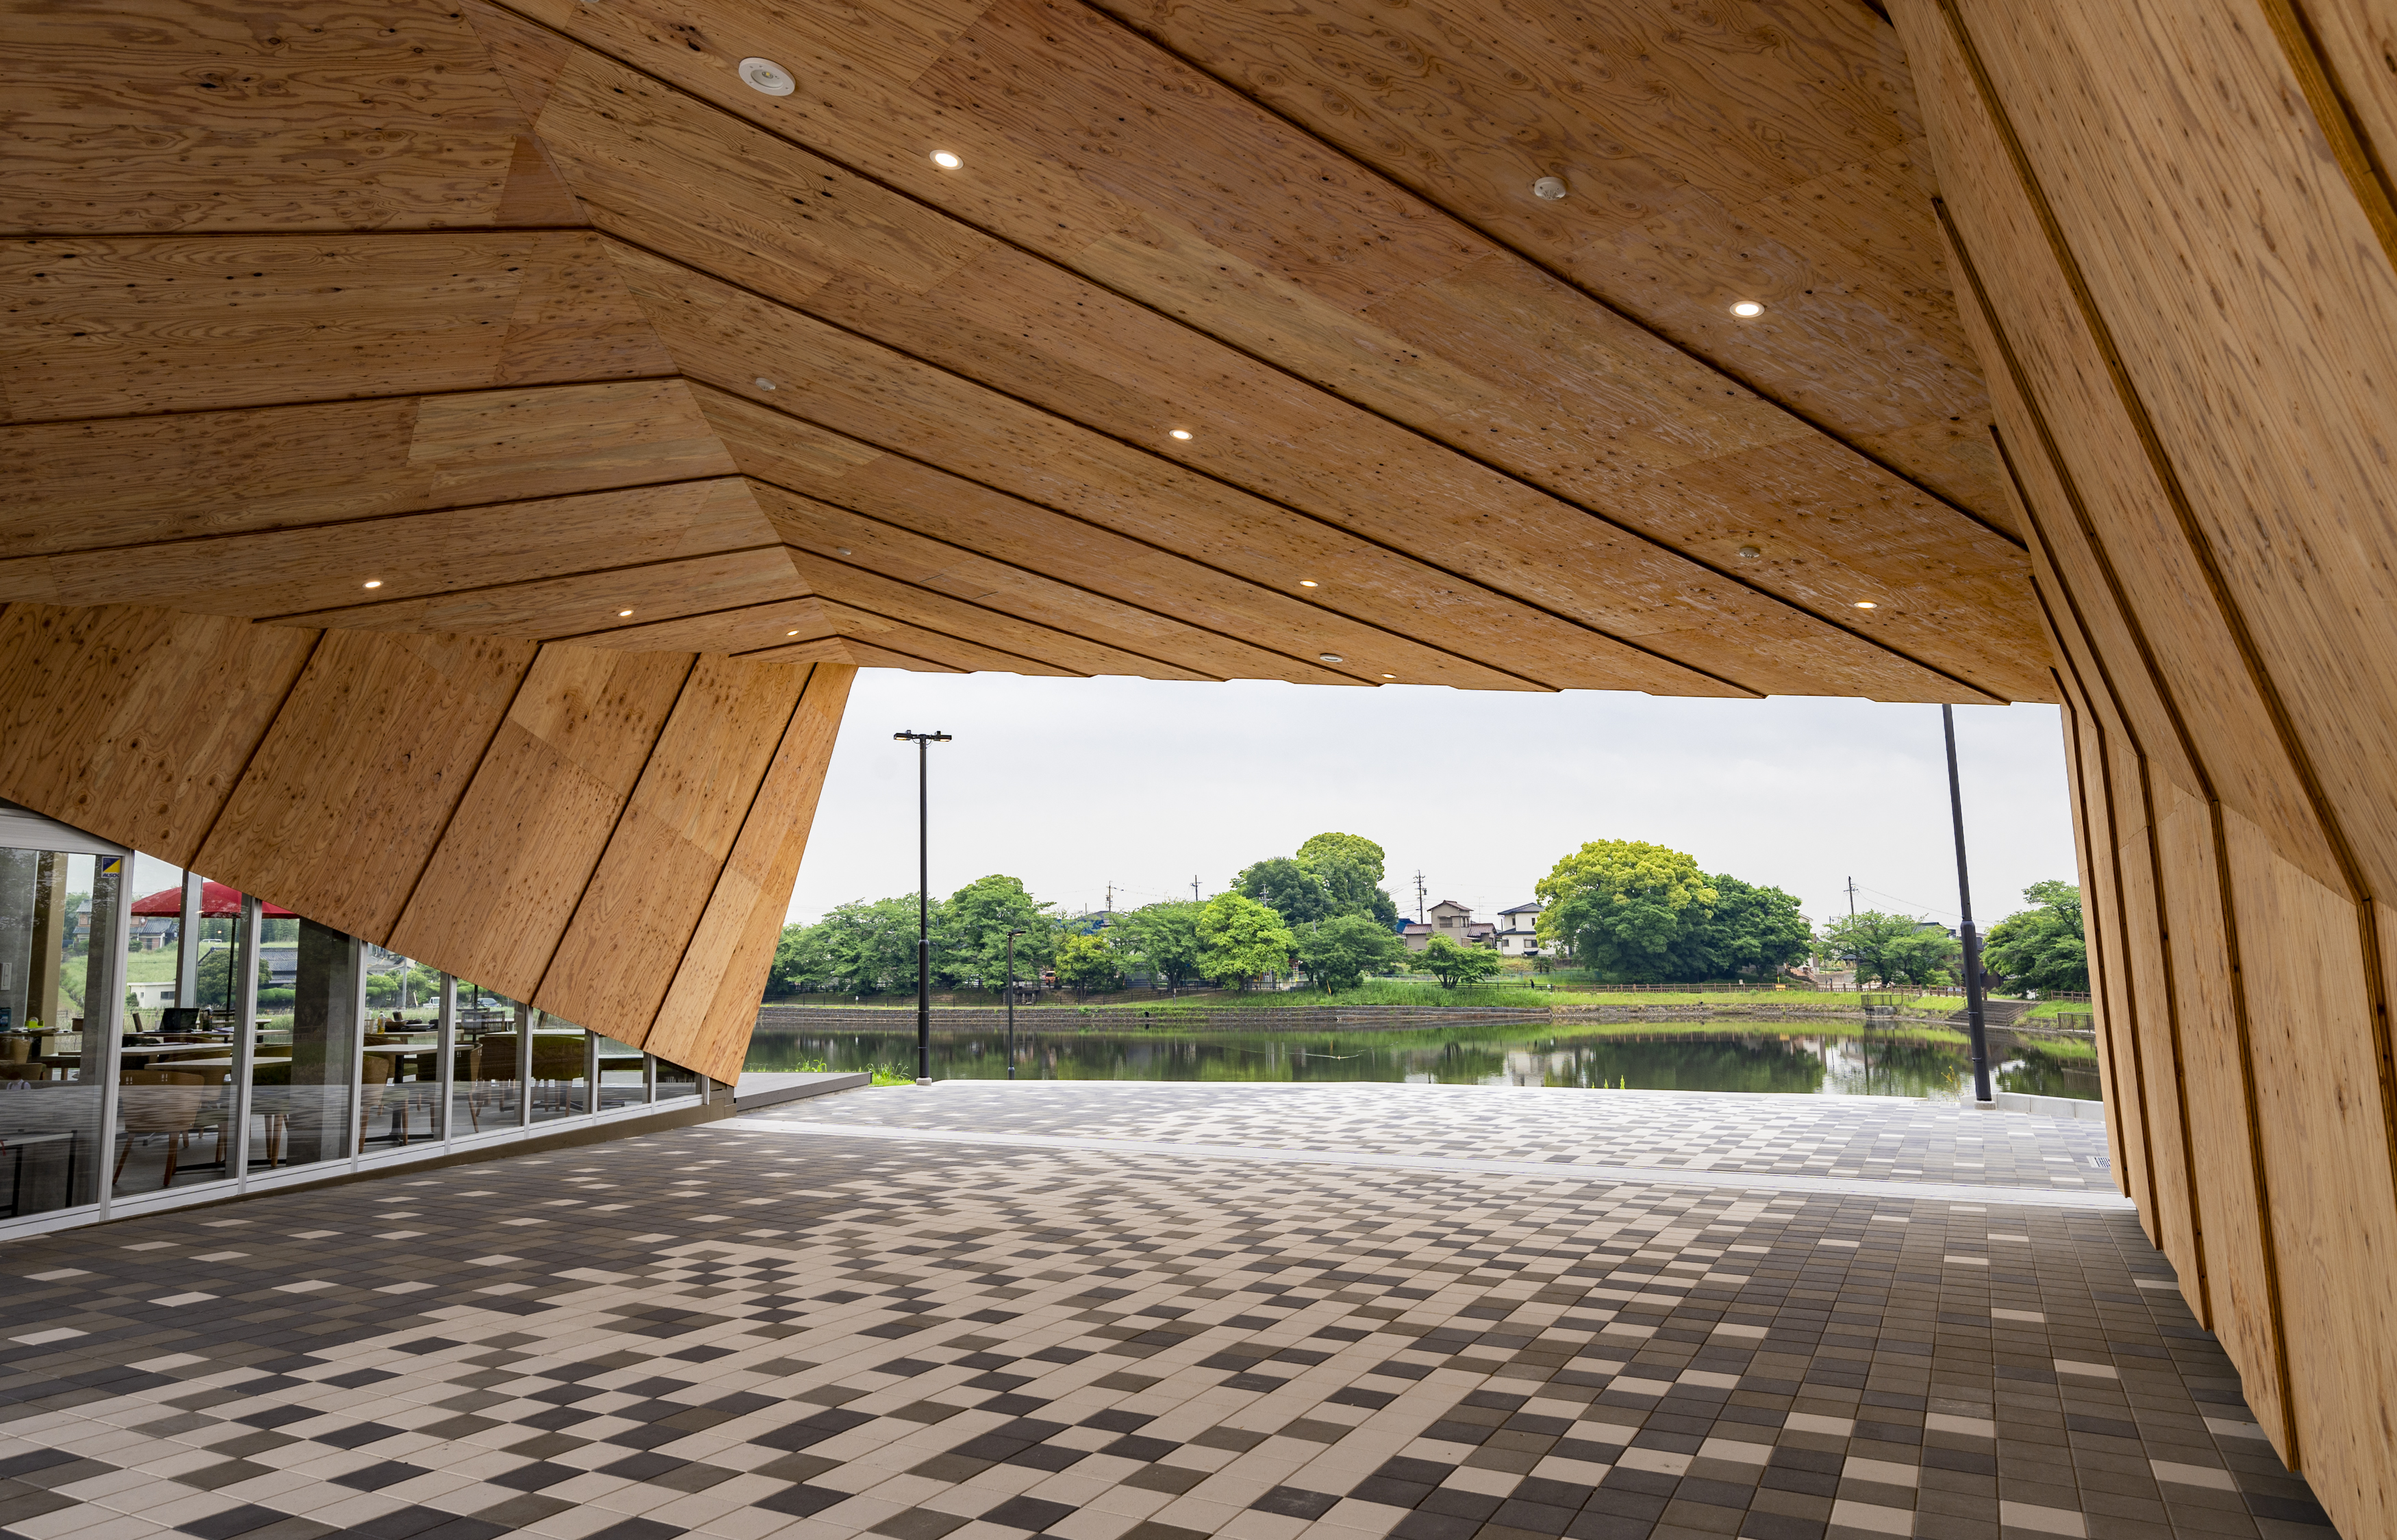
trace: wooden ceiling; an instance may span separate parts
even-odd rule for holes
[[[141,604],[314,626],[439,632],[932,670],[1972,701],[2054,698],[2022,549],[1996,482],[1984,388],[1948,292],[1911,88],[1894,32],[1858,0],[1390,5],[1374,0],[867,0],[785,7],[769,0],[56,1],[7,15],[0,599]],[[764,95],[740,71],[770,59],[797,88]]]

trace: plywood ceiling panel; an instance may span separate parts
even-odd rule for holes
[[[264,620],[959,668],[1697,694],[1826,693],[1970,701],[2039,697],[2051,689],[2022,553],[1987,476],[1983,400],[1931,231],[1910,83],[1885,26],[1826,0],[1748,3],[1698,22],[1636,0],[1579,11],[1471,1],[1447,25],[1346,0],[1300,0],[1272,12],[1129,0],[889,0],[787,11],[759,0],[473,0],[458,9],[386,0],[365,14],[302,0],[265,21],[194,0],[139,0],[133,14],[75,5],[18,26],[15,181],[0,178],[2,451],[0,591],[70,604],[128,597]],[[757,54],[793,72],[789,97],[750,91],[731,66]],[[743,506],[751,536],[691,510],[719,498]],[[1564,176],[1565,200],[1533,198],[1529,175]],[[1767,315],[1734,323],[1726,299],[1754,295]]]

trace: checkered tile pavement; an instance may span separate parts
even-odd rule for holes
[[[934,1540],[1293,1540],[1305,1530],[1332,1540],[1654,1540],[2217,1536],[2328,1540],[2320,1512],[2259,1437],[2225,1358],[2182,1306],[2167,1267],[2119,1207],[1924,1200],[1903,1179],[1849,1195],[1691,1188],[1553,1173],[1493,1175],[1108,1152],[921,1145],[797,1132],[756,1115],[594,1145],[279,1195],[24,1242],[0,1255],[12,1285],[0,1372],[0,1533],[39,1540],[184,1533],[211,1540],[502,1535]],[[1207,1144],[1351,1137],[1362,1147],[1480,1137],[1450,1124],[1465,1101],[1432,1088],[1338,1087],[1202,1122]],[[1115,1088],[973,1088],[974,1104],[1075,1128],[1147,1131]],[[860,1091],[806,1104],[811,1117],[957,1119],[965,1088]],[[1642,1099],[1586,1091],[1597,1113],[1565,1102],[1569,1140]],[[1850,1134],[1908,1138],[1921,1108],[1895,1102]],[[1789,1101],[1739,1098],[1761,1148]],[[2044,1142],[2077,1126],[1973,1114]]]
[[[931,1106],[890,1105],[905,1099],[850,1098],[796,1106],[789,1117],[957,1131],[1107,1137],[1292,1150],[1343,1151],[1786,1175],[1918,1178],[1926,1182],[2113,1190],[2104,1125],[1989,1115],[1958,1104],[1910,1100],[1369,1084],[1330,1086],[1105,1081],[957,1082],[944,1084]]]

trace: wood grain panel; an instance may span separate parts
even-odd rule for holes
[[[441,957],[443,968],[519,999],[533,993],[696,660],[689,654],[613,652],[567,646],[542,648],[395,927],[389,945],[410,957]]]
[[[351,631],[328,632],[192,864],[244,891],[260,893],[318,920],[378,943],[387,939],[534,658],[532,643],[437,636],[387,636]]]
[[[2076,690],[2063,720],[2077,864],[2082,877],[2083,933],[2092,938],[2090,979],[2102,1096],[2109,1109],[2107,1129],[2118,1188],[2139,1202],[2151,1241],[2155,1239],[2153,1177],[2148,1155],[2142,1086],[2134,1050],[2138,998],[2127,972],[2127,953],[2121,944],[2108,944],[2122,910],[2118,852],[2123,832],[2117,826],[2109,746]]]
[[[2122,971],[2138,992],[2138,1008],[2129,1024],[2143,1078],[2139,1115],[2147,1134],[2159,1247],[2173,1262],[2197,1320],[2209,1325],[2214,1315],[2199,1238],[2203,1226],[2204,1199],[2196,1183],[2175,968],[2188,965],[2187,949],[2169,935],[2160,883],[2159,833],[2151,824],[2153,781],[2149,765],[2133,756],[2125,777],[2134,783],[2118,795],[2117,810],[2136,810],[2137,825],[2125,828],[2118,861],[2122,914],[2115,944],[2127,954]]]
[[[603,227],[1099,428],[1248,488],[1423,551],[1509,591],[1633,636],[1653,626],[1705,633],[1710,616],[1643,621],[1642,614],[1694,587],[1709,612],[1725,583],[1521,481],[1344,402],[1012,248],[1004,247],[636,73],[578,50],[550,87],[539,125]],[[1584,493],[1731,569],[1743,543],[1765,538],[1772,554],[1740,575],[1840,611],[1868,592],[1881,596],[1872,626],[1950,653],[1962,635],[1990,640],[1958,664],[2019,693],[2042,688],[2022,662],[2036,637],[1995,635],[1991,611],[2021,609],[2019,557],[1998,538],[1975,530],[1951,563],[1924,565],[1891,542],[1850,539],[1859,493],[1847,463],[1794,444],[1699,475],[1661,441],[1643,453],[1685,469],[1662,476],[1617,473],[1593,484],[1571,465],[1550,468]],[[1867,483],[1880,525],[1903,523],[1925,500],[1890,505],[1887,481]],[[1475,295],[1472,315],[1453,318],[1444,343],[1478,338],[1486,303]],[[1941,509],[1917,539],[1955,545],[1959,521]],[[1735,670],[1749,649],[1718,642],[1708,666]],[[1187,418],[1204,428],[1185,448],[1164,436],[1164,426]],[[1786,641],[1811,636],[1815,627],[1786,615],[1774,635]],[[1555,367],[1551,346],[1520,367]],[[1756,623],[1747,616],[1717,627],[1744,634]],[[1206,382],[1207,404],[1193,402],[1192,382]]]
[[[1257,640],[1315,620],[1298,602],[923,465],[704,387],[701,402],[744,469],[760,479],[759,501],[787,542],[803,549],[869,551],[891,570],[915,581],[931,581],[954,569],[966,578],[958,592],[970,597],[1033,582],[1032,599],[1016,599],[1016,613],[1052,624],[1078,621],[1137,649],[1161,651],[1221,676],[1337,685],[1360,682],[1314,658],[1270,649]]]
[[[1461,6],[1440,13],[1320,0],[1260,13],[1223,3],[1186,5],[1129,0],[1106,8],[1471,223],[1577,277],[1680,341],[1853,433],[1887,433],[1914,421],[1978,416],[1977,373],[1948,303],[1925,209],[1909,81],[1890,33],[1855,5],[1737,4],[1665,20],[1640,7]],[[1958,491],[1985,511],[2001,501],[1985,454]],[[1569,197],[1555,204],[1533,195],[1533,180],[1549,174],[1566,181]],[[1727,311],[1740,298],[1767,301],[1767,317],[1741,324]],[[1833,356],[1849,364],[1836,378],[1822,368]]]
[[[309,613],[293,621],[366,630],[575,639],[648,616],[666,618],[795,599],[807,595],[782,545],[773,544],[639,565],[606,568],[554,578],[504,583],[434,596]]]
[[[0,598],[28,597],[68,605],[145,601],[202,612],[255,617],[346,609],[365,600],[416,615],[439,607],[438,595],[767,545],[775,538],[740,477],[668,486],[257,533],[208,537],[143,547],[138,554],[118,550],[0,561]]]
[[[8,8],[0,23],[0,91],[9,103],[8,154],[0,157],[0,229],[65,234],[206,230],[408,228],[505,222],[526,122],[455,8],[417,0],[387,0],[370,9],[292,5],[263,12],[194,0],[127,5],[68,3]]]
[[[978,604],[999,601],[997,608],[1035,626],[1075,632],[1099,646],[1145,659],[1176,677],[1222,678],[1231,675],[1180,660],[1224,655],[1253,665],[1254,650],[1021,568],[1013,567],[768,484],[757,483],[758,500],[794,551],[862,565],[891,581]]]
[[[860,662],[855,649],[845,637],[828,636],[775,646],[748,655],[744,661],[795,664],[826,663],[854,665]],[[881,666],[898,666],[895,663]],[[944,669],[938,672],[954,672]]]
[[[2178,996],[2185,1083],[2196,1182],[2203,1201],[2203,1252],[2215,1331],[2242,1373],[2245,1399],[2286,1460],[2287,1387],[2282,1383],[2280,1329],[2266,1263],[2262,1212],[2250,1144],[2252,1118],[2241,1060],[2239,982],[2226,965],[2231,955],[2212,814],[2206,804],[2175,787],[2163,808],[2158,829],[2165,913],[2176,944],[2185,943],[2190,965],[2180,970]]]
[[[2397,1468],[2397,1185],[2392,1186],[2375,1013],[2355,905],[2281,858],[2250,823],[2232,814],[2225,821],[2243,935],[2270,940],[2242,950],[2253,1033],[2257,1125],[2270,1193],[2290,1375],[2297,1453],[2348,1533],[2386,1533],[2397,1523],[2396,1494],[2371,1474]],[[2337,1321],[2336,1331],[2300,1326]]]
[[[109,547],[382,516],[431,508],[480,506],[619,487],[722,475],[735,468],[680,380],[485,391],[458,395],[0,428],[0,557]]]
[[[891,668],[918,672],[964,674],[970,670],[924,656],[898,651],[895,648],[859,636],[844,636],[842,643],[842,651],[860,666]],[[812,659],[818,650],[813,648],[801,647],[784,649],[775,649],[755,655],[757,661],[799,662]]]
[[[2388,603],[2384,529],[2388,493],[2386,410],[2359,382],[2397,374],[2397,273],[2310,111],[2268,27],[2212,26],[2191,33],[2176,12],[2145,6],[2109,7],[2104,16],[2043,5],[2056,24],[2024,27],[2020,8],[1990,13],[1972,32],[2031,163],[2071,170],[2045,176],[2056,218],[2170,459],[2199,538],[2214,552],[2227,625],[2256,662],[2297,761],[2291,773],[2317,780],[2337,835],[2377,891],[2397,891],[2397,813],[2379,767],[2397,760],[2397,677],[2351,679],[2312,665],[2322,658],[2397,653],[2397,610]],[[2139,141],[2089,138],[2129,100],[2159,104]],[[2178,323],[2187,307],[2201,305],[2218,332],[2248,341],[2232,351]]]
[[[1634,679],[1686,693],[1694,679],[1687,670],[1527,612],[1373,542],[1309,520],[943,374],[796,313],[621,247],[628,280],[690,372],[717,388],[803,413],[842,434],[865,437],[1006,491],[1258,584],[1295,595],[1300,578],[1314,576],[1340,614],[1301,607],[1311,623],[1287,643],[1291,650],[1336,651],[1366,669],[1474,688],[1522,689],[1527,682],[1472,661],[1475,656],[1528,656],[1539,683],[1635,688]],[[1915,670],[1889,670],[1859,646],[1856,665],[1913,681]],[[1409,636],[1438,636],[1449,653],[1409,641]],[[1526,634],[1543,642],[1536,652],[1513,644]],[[776,382],[770,394],[753,385],[761,376]]]
[[[824,612],[846,640],[876,643],[887,649],[966,672],[1005,672],[1031,676],[1080,677],[1080,672],[1030,654],[1015,652],[822,595]]]
[[[805,670],[702,655],[682,690],[530,1004],[622,1041],[637,1044],[645,1038],[798,700]]]
[[[810,671],[799,703],[675,976],[645,1046],[654,1054],[717,1078],[736,1082],[757,1016],[757,1001],[784,922],[855,669],[827,663]]]
[[[15,239],[0,249],[0,284],[24,296],[0,324],[0,411],[16,422],[667,374],[675,370],[592,236],[576,233],[516,234],[459,233],[374,235]]]
[[[2024,375],[2023,390],[2052,433],[2094,530],[2123,581],[2124,604],[2173,699],[2189,741],[2204,746],[2207,777],[2223,802],[2270,828],[2277,844],[2324,880],[2339,880],[2337,859],[2277,744],[2275,727],[2235,643],[2203,598],[2210,592],[2203,562],[2184,541],[2178,521],[2088,323],[1968,68],[1930,0],[1919,0],[1897,10],[1955,223],[1969,248],[1964,257],[1984,275],[1988,304]],[[2018,462],[2028,478],[2035,475],[2028,456]]]
[[[17,602],[0,611],[0,797],[180,865],[189,865],[317,643],[314,631],[258,628],[238,622],[127,608],[74,609]]]
[[[989,13],[943,64],[975,79],[1011,71],[1045,83],[1038,92],[880,72],[918,63],[916,33],[904,47],[855,36],[855,17],[769,14],[744,4],[710,5],[704,16],[670,3],[595,9],[536,2],[528,9],[739,115],[781,127],[992,234],[1275,361],[1486,458],[1530,454],[1573,475],[1686,463],[1692,454],[1821,435],[1677,351],[1442,221],[1368,173],[1325,175],[1320,154],[1283,143],[1268,117],[1192,80],[1155,49],[1087,12]],[[697,155],[741,181],[773,154],[784,169],[770,184],[816,186],[789,152],[710,126],[705,133],[649,133],[631,150],[586,111],[588,177],[623,176],[628,158]],[[809,305],[833,302],[816,260],[779,276],[757,267],[763,248],[719,208],[650,235],[713,245],[686,253]],[[1788,505],[1834,509],[1878,500],[1877,518],[1908,517],[1928,500],[1850,454],[1829,486],[1790,487]],[[779,101],[731,89],[716,52],[726,47],[766,49],[799,70],[800,94]],[[1437,339],[1391,329],[1366,310],[1450,275],[1461,282],[1407,322],[1466,328]],[[2045,689],[2033,626],[1986,657],[2008,688]],[[946,179],[885,141],[930,135],[960,150],[975,174]],[[1048,159],[1095,123],[1136,122],[1066,178]],[[1872,624],[1892,634],[1919,628],[1942,655],[1956,649],[1957,634],[1884,601]],[[1664,475],[1646,489],[1652,504],[1676,513],[1707,494]],[[1525,352],[1506,328],[1485,326],[1496,283],[1518,329],[1555,339]],[[570,133],[569,63],[559,68],[542,108]],[[1224,179],[1194,167],[1284,162],[1291,175]],[[1871,542],[1835,537],[1817,546],[1849,564],[1875,556]],[[1484,257],[1520,269],[1534,293],[1493,275],[1457,275]],[[998,305],[942,335],[974,341],[1005,311]],[[987,286],[953,279],[930,302],[970,301]],[[1285,228],[1287,187],[1306,187],[1307,220]],[[1135,118],[1098,100],[1154,88]],[[643,101],[644,124],[685,125],[690,115]],[[633,199],[593,203],[601,221],[636,218]],[[1837,651],[1858,643],[1816,621],[1814,642]],[[1709,633],[1696,624],[1670,633],[1674,648],[1698,646]],[[1820,564],[1789,560],[1782,574],[1814,582]],[[861,292],[881,328],[904,318]],[[1077,366],[1041,360],[1045,379],[1065,381]],[[1074,49],[1130,49],[1093,63]],[[1920,682],[1878,692],[1926,698]],[[1333,233],[1351,215],[1378,224]],[[1824,610],[1851,616],[1852,593]],[[875,196],[843,183],[840,202]],[[788,225],[790,208],[757,213]],[[1927,517],[1971,526],[1935,507]],[[1270,254],[1232,248],[1263,240]],[[1203,223],[1203,239],[1175,220]]]
[[[1015,619],[1002,609],[961,599],[887,577],[861,560],[794,550],[792,561],[810,588],[833,605],[867,611],[884,618],[1051,664],[1061,671],[1087,676],[1104,674],[1185,680],[1210,679],[1214,676],[1120,650],[1065,631]]]
[[[828,635],[834,629],[821,603],[811,596],[737,608],[693,616],[646,623],[631,621],[577,637],[575,646],[614,649],[740,653],[788,641],[794,634],[810,638]]]

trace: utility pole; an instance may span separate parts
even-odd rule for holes
[[[1961,929],[1970,1048],[1976,1104],[1985,1106],[1994,1105],[1989,1069],[1979,941],[1972,915],[1961,790],[1951,705],[1941,704],[1960,891]]]
[[[918,1056],[917,1086],[930,1086],[929,893],[929,824],[928,751],[930,743],[953,741],[945,732],[920,733],[905,730],[893,734],[894,741],[914,742],[919,748],[919,902],[917,1039]]]
[[[1852,876],[1847,878],[1846,891],[1848,899],[1851,919],[1855,917],[1855,895],[1856,888]]]
[[[1112,921],[1112,882],[1106,884],[1105,896],[1105,905],[1106,924],[1111,925]]]
[[[1191,884],[1193,891],[1194,903],[1199,902],[1199,879],[1195,874]]]
[[[1425,875],[1418,869],[1413,877],[1418,902],[1418,923],[1426,923],[1425,903],[1426,891]]]

